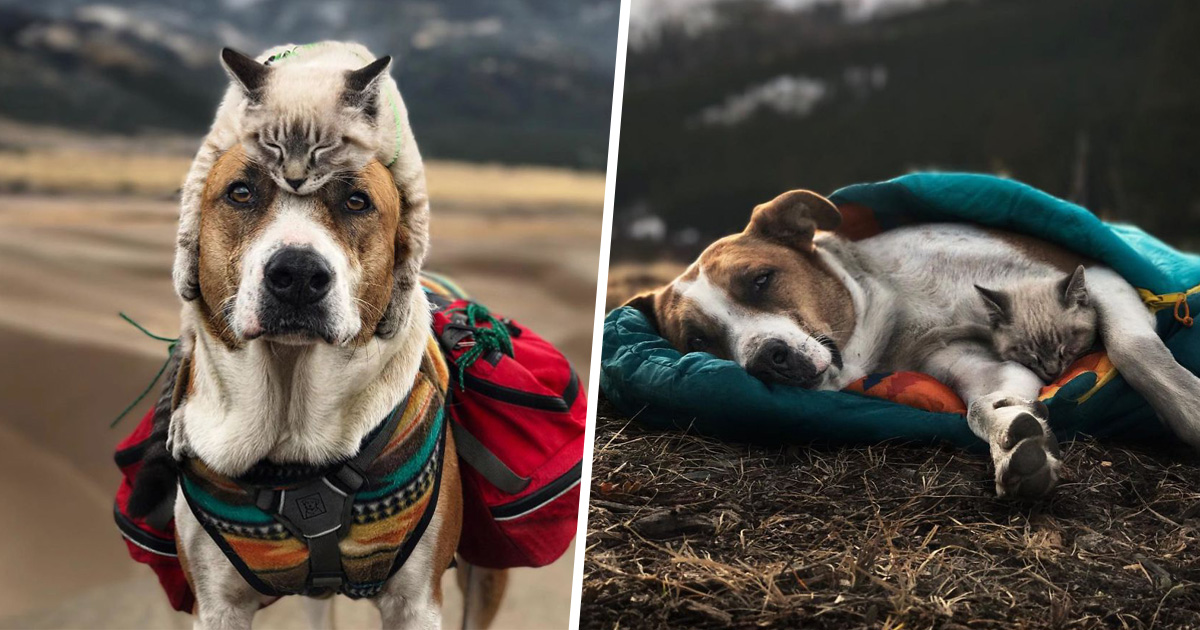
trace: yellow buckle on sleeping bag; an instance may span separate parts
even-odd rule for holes
[[[1155,313],[1166,308],[1174,308],[1174,318],[1184,326],[1191,327],[1194,323],[1194,319],[1191,315],[1187,300],[1189,296],[1200,292],[1200,286],[1196,286],[1184,292],[1178,292],[1159,295],[1142,288],[1137,289],[1139,295],[1151,311]]]

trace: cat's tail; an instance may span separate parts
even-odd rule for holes
[[[175,404],[176,382],[179,375],[183,350],[179,349],[171,357],[163,384],[161,393],[155,405],[151,433],[147,440],[141,468],[137,474],[127,507],[130,517],[144,518],[168,501],[173,501],[178,477],[177,465],[168,447],[171,417]]]

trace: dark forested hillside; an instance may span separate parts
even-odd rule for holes
[[[1003,173],[1084,204],[1103,217],[1134,221],[1176,245],[1200,247],[1200,3],[1183,0],[993,0],[945,4],[891,18],[864,22],[844,22],[834,9],[791,15],[752,0],[723,7],[722,26],[693,37],[667,28],[655,44],[630,50],[621,135],[614,256],[651,256],[662,250],[660,234],[682,255],[690,254],[710,237],[742,228],[751,206],[788,188],[803,187],[828,192],[847,184],[888,178],[919,167]],[[655,217],[660,229],[639,232],[635,226],[642,217]]]
[[[619,2],[615,0],[450,0],[436,2],[373,0],[111,0],[103,5],[84,0],[0,0],[0,117],[94,131],[141,132],[162,129],[199,133],[205,129],[227,80],[217,64],[218,49],[225,44],[255,53],[272,45],[335,39],[361,41],[379,54],[392,54],[396,60],[393,70],[403,92],[424,151],[432,157],[603,168],[606,159]]]

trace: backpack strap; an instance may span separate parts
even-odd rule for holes
[[[494,486],[508,494],[519,494],[527,488],[532,480],[528,477],[522,477],[515,472],[465,428],[460,422],[454,421],[451,425],[455,440],[458,456],[477,471]]]

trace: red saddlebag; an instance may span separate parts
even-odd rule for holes
[[[587,399],[567,359],[556,348],[530,330],[511,321],[496,318],[478,303],[428,292],[433,310],[433,327],[448,362],[452,378],[448,409],[461,465],[464,509],[463,530],[458,550],[467,562],[489,568],[536,567],[548,564],[562,555],[576,534]]]
[[[152,409],[143,418],[131,434],[118,445],[114,458],[123,475],[114,506],[114,517],[133,559],[150,566],[156,574],[174,610],[191,613],[195,599],[185,577],[177,555],[172,514],[158,515],[152,514],[142,519],[135,519],[129,516],[127,509],[135,478],[142,465],[144,450],[151,433],[154,410]]]

